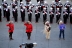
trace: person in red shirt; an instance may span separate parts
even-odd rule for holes
[[[9,31],[8,29],[9,35],[9,39],[12,40],[13,40],[12,35],[14,30],[14,26],[13,21],[11,21],[5,26],[9,27]]]
[[[28,39],[29,40],[30,40],[31,32],[32,34],[33,27],[30,21],[26,21],[28,22],[24,22],[24,24],[26,27],[26,31]]]

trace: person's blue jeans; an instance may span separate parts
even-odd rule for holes
[[[64,35],[65,37],[64,32],[64,30],[60,30],[59,38],[61,38],[61,35],[63,35],[63,40],[65,38]]]

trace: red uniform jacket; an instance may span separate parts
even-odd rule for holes
[[[14,24],[7,24],[6,26],[10,27],[9,28],[8,32],[13,32],[14,30]]]
[[[32,24],[30,24],[24,23],[24,24],[26,27],[26,33],[31,33],[33,29],[33,28]]]

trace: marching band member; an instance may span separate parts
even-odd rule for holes
[[[61,16],[61,13],[59,12],[59,8],[57,8],[56,15],[56,24],[58,22]]]
[[[43,20],[44,24],[47,19],[47,11],[45,7],[43,10]]]
[[[69,14],[71,5],[69,1],[65,1],[67,2],[63,5],[67,8],[68,11],[68,15]]]
[[[50,4],[50,7],[53,8],[53,12],[55,12],[55,8],[56,4],[55,6],[55,1],[52,1],[52,4]]]
[[[41,5],[41,10],[42,12],[44,7],[45,9],[45,5]]]
[[[12,9],[16,9],[14,8],[18,5],[14,2],[16,1],[14,0],[13,1],[10,5],[12,5]]]
[[[68,8],[64,8],[63,15],[63,20],[65,24],[67,23],[68,13],[66,10]]]
[[[14,0],[17,5],[18,5],[18,0]]]
[[[6,15],[7,21],[10,21],[10,6],[7,6],[6,11]]]
[[[57,4],[56,2],[56,11],[58,7],[60,11],[60,13],[61,13],[63,5],[62,4],[60,0]]]
[[[9,4],[5,1],[7,0],[4,0],[2,4],[3,8],[3,12],[4,18],[6,15],[6,9],[8,5]]]
[[[34,8],[35,7],[35,3],[34,5],[33,3],[31,8]]]
[[[41,6],[40,5],[37,6],[40,13],[41,10]]]
[[[36,7],[35,12],[35,22],[37,23],[39,19],[38,12],[38,7]]]
[[[60,13],[61,13],[63,5],[61,2],[60,0],[58,4],[59,4]]]
[[[40,19],[40,11],[38,9],[38,15]]]
[[[28,9],[34,7],[33,6],[31,1],[27,2],[26,2],[25,6],[27,9],[28,10],[30,10]]]
[[[20,9],[21,15],[21,19],[23,23],[25,20],[25,7],[23,5],[23,9]]]
[[[52,11],[49,11],[50,23],[53,23],[54,13],[52,10],[52,8],[49,9]]]
[[[15,0],[12,0],[12,3],[9,4],[12,5],[12,10],[14,10],[17,5],[15,2]],[[14,17],[13,15],[12,19]]]
[[[33,12],[31,8],[31,7],[30,5],[28,12],[27,10],[28,14],[28,21],[30,21],[31,23],[32,17],[32,12]]]
[[[18,13],[17,9],[17,5],[14,10],[13,8],[13,16],[16,23],[18,19],[18,15],[17,11]]]
[[[23,9],[23,2],[20,2],[20,9]]]
[[[44,1],[44,4],[46,9],[46,11],[49,6],[47,2],[48,1]]]

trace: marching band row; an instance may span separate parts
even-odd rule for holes
[[[30,1],[25,3],[27,4],[24,4],[21,0],[20,5],[20,7],[21,19],[23,23],[25,20],[25,13],[27,10],[28,16],[28,20],[31,21],[32,20],[32,16],[33,10],[31,9],[35,8],[35,12],[34,10],[35,16],[35,22],[39,22],[38,21],[40,17],[41,11],[43,14],[43,21],[44,23],[47,19],[48,9],[49,5],[48,5],[47,1],[43,1],[43,2],[38,1],[36,5],[32,4],[32,2]],[[49,15],[50,19],[50,23],[53,23],[53,19],[55,15],[56,17],[56,22],[58,22],[61,17],[62,9],[64,5],[63,14],[63,19],[64,23],[67,23],[67,20],[70,16],[70,23],[72,23],[72,7],[70,6],[72,6],[69,1],[65,1],[67,2],[63,5],[61,1],[57,2],[53,1],[52,2],[50,5]],[[7,19],[7,21],[10,21],[10,7],[7,2],[8,1],[4,0],[2,3],[3,9],[3,13],[4,17],[8,18]],[[16,0],[13,0],[12,3],[9,4],[12,5],[12,11],[13,17],[15,21],[16,23],[18,19],[18,6],[17,8],[18,5],[16,4],[19,4],[14,1]],[[2,13],[1,12],[2,8],[1,10],[1,5],[0,8],[0,21],[2,21],[1,18]]]

